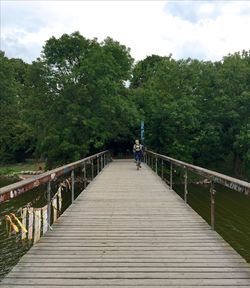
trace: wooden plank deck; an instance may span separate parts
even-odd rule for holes
[[[49,231],[20,261],[0,284],[1,288],[62,287],[170,287],[242,287],[250,287],[250,267],[216,232],[212,231],[205,221],[198,215],[152,171],[144,165],[141,171],[137,171],[132,160],[115,161],[105,168],[78,198],[75,202],[61,217],[53,227],[53,231]]]

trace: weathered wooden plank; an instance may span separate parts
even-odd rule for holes
[[[42,278],[33,278],[35,279],[27,278],[6,278],[1,282],[6,285],[11,285],[15,287],[14,285],[48,285],[52,286],[56,285],[61,286],[70,286],[77,285],[83,287],[90,287],[96,285],[104,286],[109,287],[113,285],[118,287],[122,285],[128,285],[134,287],[145,286],[154,287],[155,285],[168,286],[177,286],[181,287],[192,286],[202,286],[206,285],[211,287],[224,286],[230,285],[234,287],[238,285],[244,285],[249,287],[249,279],[231,279],[227,278],[208,279],[171,279],[163,279],[153,278],[149,279],[145,278],[141,279],[105,279],[101,278],[97,279],[88,279],[82,278],[80,280],[78,276],[76,279],[68,278],[69,279],[51,278],[44,279]]]
[[[212,243],[206,242],[199,245],[199,243],[185,242],[187,241],[179,242],[174,242],[170,243],[168,242],[148,241],[147,242],[143,241],[126,241],[109,241],[103,240],[103,242],[97,241],[99,242],[93,241],[94,242],[88,241],[89,242],[83,241],[78,241],[77,243],[71,242],[72,243],[65,242],[67,243],[55,242],[48,242],[40,243],[37,248],[38,249],[42,248],[46,249],[59,250],[63,250],[67,247],[67,250],[75,250],[77,247],[77,250],[90,250],[93,248],[102,248],[104,247],[112,250],[113,247],[119,247],[122,251],[122,249],[127,250],[129,249],[134,250],[149,250],[153,251],[156,250],[188,250],[192,247],[193,251],[202,250],[202,251],[207,250],[211,251],[211,249],[216,250],[221,250],[217,247],[218,243]],[[224,243],[220,246],[230,250],[233,249],[227,245],[229,244]]]
[[[83,250],[73,249],[70,250],[66,249],[57,250],[51,249],[34,249],[32,252],[33,255],[47,254],[54,255],[62,254],[65,255],[77,255],[75,254],[82,255],[107,255],[111,256],[122,257],[126,255],[129,257],[133,256],[153,255],[156,257],[161,256],[165,257],[183,255],[187,257],[191,255],[205,257],[212,253],[216,253],[217,258],[224,255],[230,257],[235,258],[238,256],[234,256],[234,253],[230,251],[224,251],[226,250],[221,251],[220,249],[214,250],[215,249],[207,250],[194,250],[193,248],[189,250],[181,249],[175,249],[177,248],[171,250],[167,249],[159,249],[155,248],[141,249],[133,248],[135,249],[119,249],[115,247],[110,247],[110,249],[106,249],[101,248],[99,249],[95,248],[91,249],[81,249]]]
[[[151,254],[152,255],[136,254],[132,254],[122,255],[122,256],[118,254],[114,255],[107,253],[102,253],[92,254],[94,253],[82,254],[73,253],[65,254],[59,253],[55,254],[51,254],[47,253],[42,255],[37,253],[35,254],[31,253],[29,257],[24,258],[27,259],[35,259],[36,261],[39,254],[39,261],[42,261],[42,259],[54,260],[55,259],[62,259],[69,261],[70,259],[74,259],[79,262],[80,261],[86,261],[86,259],[91,259],[91,261],[96,261],[96,259],[102,259],[102,261],[117,261],[117,262],[130,260],[135,261],[138,259],[142,261],[152,261],[150,262],[157,261],[155,262],[162,261],[174,261],[178,262],[188,260],[190,263],[191,261],[198,262],[216,262],[216,260],[220,262],[228,261],[233,263],[236,262],[240,263],[245,263],[245,260],[237,256],[231,255],[216,255],[212,256],[208,255],[209,256],[204,257],[204,255],[197,255],[189,254],[183,255],[183,253],[163,256],[161,254],[157,255]]]
[[[73,259],[77,262],[96,261],[101,261],[105,262],[109,261],[114,262],[135,262],[139,261],[162,262],[170,262],[174,263],[185,262],[200,262],[205,263],[209,262],[214,263],[226,263],[224,262],[233,263],[246,263],[244,259],[243,259],[237,255],[220,255],[219,259],[218,256],[213,254],[205,257],[202,255],[195,255],[191,254],[183,255],[182,253],[177,255],[174,254],[165,256],[152,254],[148,255],[142,254],[133,254],[119,255],[113,255],[100,253],[96,254],[91,253],[85,254],[73,254],[71,253],[66,255],[61,253],[55,254],[34,254],[29,253],[29,255],[25,255],[20,261],[32,261],[37,262],[37,255],[39,255],[39,262],[46,261],[62,261],[66,260],[69,261]]]
[[[208,251],[208,253],[214,252],[221,252],[221,249],[217,248],[216,244],[212,245],[204,245],[198,246],[198,244],[186,243],[175,243],[177,244],[172,243],[163,245],[164,243],[160,244],[153,244],[156,243],[155,241],[151,243],[142,243],[140,246],[140,243],[121,243],[121,244],[113,242],[113,243],[95,243],[87,245],[81,246],[81,243],[72,243],[72,246],[68,244],[60,244],[56,245],[56,243],[44,243],[44,245],[36,248],[36,251],[52,251],[56,252],[65,251],[76,251],[85,253],[85,251],[104,251],[108,252],[117,251],[123,253],[125,251],[133,253],[133,251],[147,251],[151,252],[158,251],[162,251],[164,255],[169,255],[168,251],[169,252],[174,251],[191,251],[197,254],[203,252]],[[221,246],[225,248],[222,252],[228,251],[229,253],[231,250],[231,248],[226,246]],[[154,245],[154,247],[150,246]]]
[[[53,239],[45,239],[40,243],[43,248],[47,244],[52,245],[57,244],[54,246],[69,246],[73,247],[81,245],[91,246],[102,245],[106,244],[111,245],[119,244],[120,245],[131,244],[139,245],[137,244],[146,245],[150,245],[156,243],[159,245],[163,245],[167,244],[167,246],[171,245],[182,246],[189,246],[200,245],[201,241],[203,246],[207,246],[212,247],[218,243],[218,241],[204,239],[200,239],[196,240],[195,238],[181,240],[180,238],[171,239],[157,238],[144,238],[144,237],[132,239],[127,236],[120,239],[114,239],[116,238],[106,239],[103,237],[99,239],[71,238],[69,243],[68,239],[63,238]],[[227,246],[227,243],[222,245]]]
[[[135,259],[130,259],[117,261],[114,259],[109,259],[105,260],[101,259],[95,259],[97,260],[89,259],[82,260],[76,259],[76,260],[69,258],[66,262],[62,262],[62,259],[56,259],[48,261],[41,261],[37,262],[36,259],[29,259],[29,262],[21,261],[18,266],[15,267],[16,270],[20,267],[30,267],[36,269],[35,267],[46,268],[46,269],[55,268],[60,268],[60,267],[73,269],[74,268],[81,268],[100,267],[107,268],[124,267],[134,269],[134,268],[151,267],[155,268],[158,267],[172,268],[176,269],[183,268],[191,268],[200,269],[207,268],[216,269],[220,268],[225,270],[226,268],[239,270],[243,268],[242,271],[246,271],[244,268],[249,269],[249,264],[240,262],[222,261],[215,263],[214,261],[210,262],[210,261],[205,262],[200,259],[197,259],[201,261],[195,261],[182,259],[178,262],[179,261],[170,260],[169,262],[156,260],[143,260],[139,261]],[[241,263],[240,268],[237,266]]]
[[[209,273],[208,276],[210,279],[210,273],[214,273],[218,278],[218,274],[223,275],[220,273],[231,273],[230,277],[237,274],[237,278],[242,272],[249,272],[249,267],[242,268],[222,267],[196,267],[163,267],[154,265],[153,266],[151,262],[148,266],[146,265],[141,266],[135,265],[129,267],[125,266],[119,267],[115,265],[110,266],[106,265],[96,265],[92,267],[88,265],[84,266],[80,266],[78,265],[74,267],[62,266],[29,266],[29,272],[35,272],[34,276],[43,273],[50,273],[55,272],[55,276],[57,275],[56,273],[65,273],[69,276],[69,273],[102,273],[106,272],[111,273],[118,273],[116,272],[125,273],[146,273],[148,276],[151,273],[164,273],[174,273],[171,275],[177,275],[176,273],[199,273],[200,277],[201,273]],[[26,266],[22,266],[18,265],[11,271],[17,273],[26,271]],[[189,274],[194,275],[196,274]]]
[[[202,285],[195,285],[195,288],[209,288],[213,287],[220,288],[226,288],[224,287],[231,288],[249,288],[249,285],[223,285],[224,286],[218,285],[212,285],[214,286],[208,285],[204,285],[200,284]],[[110,284],[98,285],[93,284],[95,285],[88,285],[88,287],[98,288],[113,287],[117,287],[128,288],[135,287],[132,283],[129,287],[128,285],[124,285]],[[43,285],[36,284],[35,286],[27,284],[23,285],[16,285],[13,287],[18,288],[35,288],[39,287],[46,288],[51,288],[51,285],[41,284]],[[169,286],[167,282],[166,284],[162,285],[151,285],[153,284],[146,285],[148,284],[137,285],[136,287],[151,287],[157,288],[168,287],[173,287],[171,283]],[[194,285],[184,285],[186,286],[175,285],[174,287],[177,288],[184,288],[182,287],[189,288],[194,288]],[[81,285],[70,285],[70,288],[73,288],[86,287],[86,285],[79,284]],[[53,288],[56,288],[67,287],[65,284],[64,286],[58,285],[53,285]],[[2,288],[10,288],[14,286],[10,285],[12,286],[7,285],[1,285]]]
[[[141,273],[137,272],[116,272],[118,271],[102,272],[101,270],[93,272],[52,272],[33,272],[31,273],[23,269],[22,273],[14,271],[5,278],[24,279],[47,279],[51,278],[56,279],[102,279],[148,279],[187,279],[185,280],[192,279],[246,279],[250,280],[250,274],[246,272],[231,272],[227,273],[223,272],[218,273],[214,273],[206,272],[208,273],[200,272],[196,273],[190,272],[167,272],[169,273],[161,272],[145,272]]]

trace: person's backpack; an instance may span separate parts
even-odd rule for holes
[[[141,150],[141,145],[139,144],[135,144],[135,151],[138,152]]]

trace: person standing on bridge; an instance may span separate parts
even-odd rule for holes
[[[143,147],[139,142],[139,140],[135,140],[135,143],[133,147],[133,151],[135,159],[136,161],[137,169],[138,171],[140,167],[141,169],[141,163],[143,156]]]

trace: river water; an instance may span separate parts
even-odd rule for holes
[[[0,177],[0,188],[16,182],[19,180],[13,179],[15,178]]]
[[[220,185],[215,185],[215,229],[238,253],[250,263],[250,197]],[[210,185],[204,185],[188,184],[188,204],[210,224],[210,195],[209,191]],[[174,186],[173,189],[178,193],[181,198],[184,198],[184,185],[179,184]]]
[[[13,213],[18,216],[19,214],[18,209],[30,203],[32,207],[40,204],[46,203],[43,199],[42,187],[41,189],[32,190],[18,197],[4,203],[0,204],[0,258],[0,279],[16,264],[22,255],[26,253],[31,246],[30,242],[26,240],[22,241],[19,233],[8,235],[5,219],[4,217],[6,214]],[[17,181],[13,179],[9,178],[0,178],[0,183],[1,187],[8,185]]]
[[[38,208],[42,207],[47,204],[46,195],[48,185],[44,184],[23,194],[4,203],[0,204],[0,279],[4,277],[27,251],[29,250],[32,245],[32,243],[27,240],[21,240],[21,233],[13,234],[9,235],[7,231],[5,217],[3,217],[7,214],[13,213],[20,219],[20,213],[19,209],[29,204],[31,207]],[[71,199],[71,192],[66,190],[62,192],[62,213],[70,205]],[[17,180],[5,178],[0,178],[0,183],[1,187],[5,186],[12,183],[16,182]],[[77,197],[82,189],[81,185],[75,183],[75,196]],[[53,194],[53,186],[54,186],[55,193],[57,189],[55,184],[52,186],[52,196]]]

